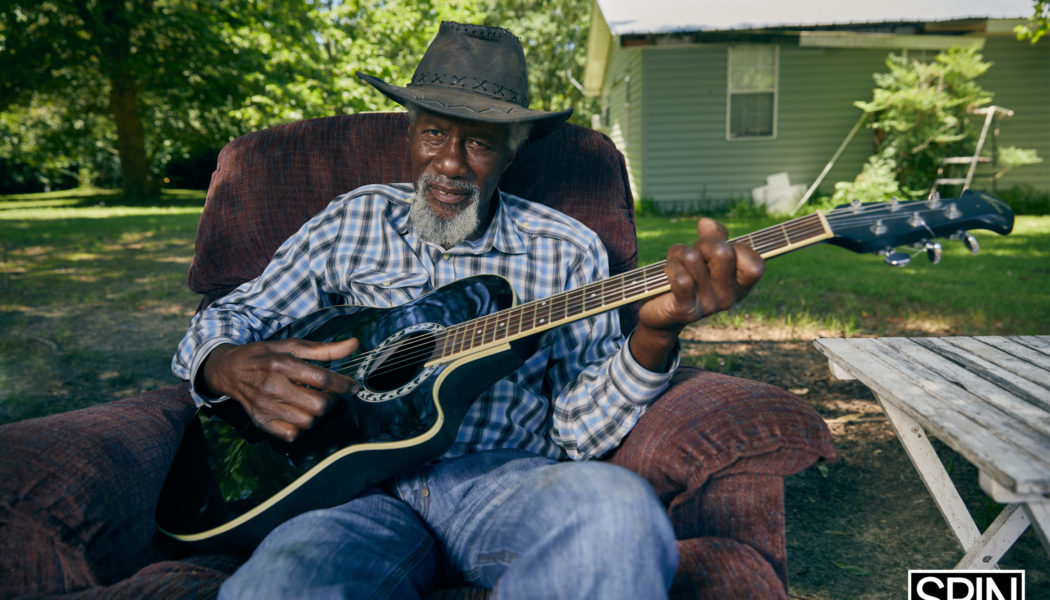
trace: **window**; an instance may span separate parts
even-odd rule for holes
[[[728,59],[727,139],[733,140],[776,137],[776,118],[778,71],[778,46],[751,45],[729,47]]]

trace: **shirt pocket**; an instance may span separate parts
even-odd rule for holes
[[[429,289],[429,278],[426,273],[416,272],[399,272],[371,270],[350,274],[348,284],[348,302],[358,305],[376,307],[387,307],[400,305],[417,297]]]

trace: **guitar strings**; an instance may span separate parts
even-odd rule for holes
[[[567,316],[586,311],[588,304],[587,292],[600,287],[602,298],[596,309],[611,303],[604,288],[607,282],[627,282],[615,290],[613,302],[663,286],[667,281],[663,270],[666,263],[662,261],[598,282],[544,299],[513,307],[451,326],[434,335],[396,347],[397,357],[382,363],[372,375],[387,373],[438,354],[442,357],[453,356],[532,329],[542,330],[551,328],[549,316],[541,326],[535,326],[540,302],[547,302],[548,316],[555,307]],[[883,213],[897,220],[934,212],[944,212],[944,203],[932,209],[925,200],[893,204],[889,203],[839,207],[826,213],[824,218],[840,226],[847,226],[871,221],[872,217]],[[785,240],[791,243],[791,235],[802,235],[800,242],[815,236],[810,233],[816,226],[823,234],[823,225],[814,213],[728,240],[732,244],[747,244],[757,251],[768,245],[779,248]],[[361,353],[334,370],[341,373],[349,373],[369,362],[384,348],[378,348]],[[509,322],[511,313],[516,313],[518,330],[510,335],[498,332],[499,326],[489,329],[494,321],[504,318]],[[522,319],[527,310],[532,310],[533,327],[524,327]],[[460,346],[449,354],[446,349],[449,340]],[[925,204],[926,208],[914,210],[918,204]],[[468,337],[468,332],[476,334]]]
[[[899,203],[895,206],[889,203],[884,203],[877,205],[862,205],[857,208],[849,206],[836,208],[825,215],[829,221],[834,221],[838,224],[856,224],[861,223],[881,214],[888,216],[902,218],[910,218],[914,215],[926,215],[936,213],[942,213],[949,209],[947,203],[936,207],[930,207],[926,201],[918,201]],[[924,204],[925,208],[915,206]]]
[[[444,350],[446,341],[459,333],[475,332],[479,334],[468,338],[465,334],[458,350],[441,355],[445,358],[459,354],[510,336],[505,333],[497,335],[497,328],[491,328],[492,322],[513,312],[518,312],[518,331],[514,335],[534,329],[543,330],[550,328],[548,317],[538,327],[535,319],[532,326],[524,326],[520,316],[532,308],[534,320],[541,310],[546,310],[549,315],[555,311],[562,312],[567,316],[586,311],[591,301],[583,292],[604,286],[596,285],[621,280],[629,282],[614,293],[603,293],[602,302],[594,307],[600,307],[636,294],[642,294],[661,285],[660,278],[663,274],[663,263],[657,263],[573,290],[506,309],[451,326],[427,339],[407,343],[395,349],[398,354],[382,364],[372,375],[387,373],[420,360],[433,356],[437,350]],[[372,357],[385,349],[377,348],[362,353],[334,370],[341,373],[348,373],[371,361]],[[549,303],[548,309],[538,309],[541,302]],[[660,267],[658,277],[653,277],[654,267]],[[632,277],[636,279],[628,281]]]
[[[381,364],[372,374],[381,375],[430,357],[439,351],[444,351],[449,340],[461,347],[454,350],[451,355],[473,350],[479,340],[482,345],[508,336],[497,336],[496,328],[491,331],[492,340],[487,330],[491,321],[508,312],[516,312],[518,333],[535,328],[535,320],[541,309],[538,304],[546,300],[548,315],[555,309],[569,313],[575,313],[585,306],[587,292],[594,283],[582,288],[480,317],[452,326],[433,336],[396,347],[397,356]],[[627,281],[628,285],[617,288],[618,294],[613,295],[614,301],[645,292],[648,288],[659,287],[667,282],[663,270],[666,262],[659,262],[623,274],[605,281]],[[745,243],[758,250],[768,245],[776,247],[782,244],[786,237],[791,238],[785,229],[811,220],[810,227],[817,226],[823,229],[816,215],[808,215],[779,225],[763,229],[728,241],[734,244]],[[341,373],[351,373],[373,359],[382,349],[374,349],[360,354],[335,370]],[[528,309],[533,311],[534,327],[522,327],[521,319]],[[601,306],[610,303],[603,287]],[[654,269],[659,271],[656,278],[651,281]]]

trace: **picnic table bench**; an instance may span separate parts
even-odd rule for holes
[[[955,569],[993,569],[1001,557],[1031,524],[1050,555],[1050,336],[1034,336],[982,337],[817,339],[813,344],[828,357],[832,374],[839,379],[857,379],[873,391],[902,444],[965,553]],[[993,500],[1007,505],[983,534],[976,525],[926,434],[935,436],[978,468],[980,486]]]

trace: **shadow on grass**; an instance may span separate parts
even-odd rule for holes
[[[43,206],[59,204],[71,208],[78,208],[103,206],[118,207],[179,207],[203,206],[206,195],[206,190],[163,189],[159,195],[151,198],[137,198],[125,196],[121,190],[105,189],[75,189],[44,193],[0,195],[0,211],[26,203],[39,204]]]
[[[0,332],[0,423],[80,408],[176,383],[168,364],[199,299],[185,287],[203,194],[175,197],[175,202],[154,206],[143,204],[109,205],[105,193],[79,197],[39,195],[0,203]],[[22,209],[5,211],[5,204]]]

